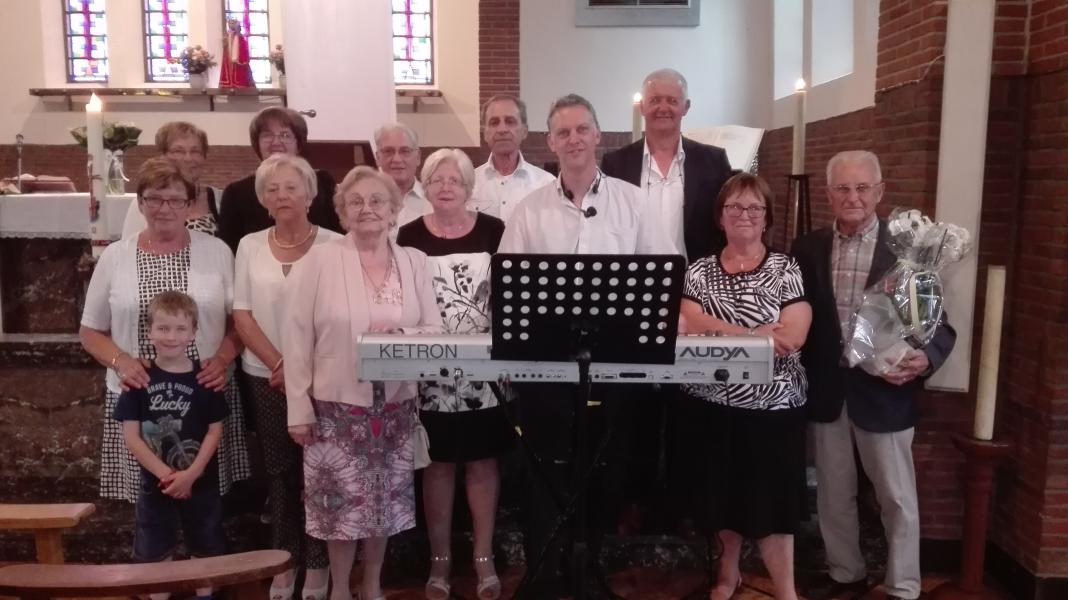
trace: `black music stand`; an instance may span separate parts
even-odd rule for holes
[[[572,453],[572,497],[567,506],[575,512],[571,518],[567,509],[561,511],[558,525],[570,518],[572,527],[571,549],[574,598],[584,599],[587,591],[586,478],[591,470],[586,446],[587,426],[586,408],[591,390],[589,367],[592,362],[647,364],[673,364],[685,260],[678,255],[575,255],[498,254],[492,258],[491,278],[492,334],[491,358],[497,360],[550,361],[573,361],[578,364],[580,393],[575,395]],[[524,584],[541,566],[529,564]],[[559,526],[547,545],[552,545]]]

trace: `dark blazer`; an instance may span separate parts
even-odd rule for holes
[[[239,242],[245,235],[265,229],[273,225],[274,221],[257,198],[255,190],[255,174],[229,184],[224,190],[219,211],[217,236],[225,242],[235,254]],[[325,171],[316,170],[318,192],[309,210],[309,219],[311,223],[344,234],[332,201],[337,185],[332,176]]]
[[[913,427],[919,418],[918,393],[926,376],[900,386],[893,385],[860,369],[844,367],[839,364],[844,347],[837,311],[830,263],[833,240],[832,228],[823,228],[795,240],[792,250],[801,267],[806,295],[812,307],[813,319],[806,342],[802,349],[802,362],[806,369],[809,385],[806,405],[809,421],[831,423],[840,416],[843,402],[847,404],[849,417],[856,426],[869,432],[897,432]],[[931,364],[930,375],[944,363],[955,343],[956,334],[944,315],[932,340],[924,349]],[[888,234],[886,222],[880,219],[878,237],[866,288],[878,281],[897,261],[887,245]]]
[[[725,151],[721,148],[697,142],[683,137],[682,146],[685,156],[683,165],[684,179],[684,237],[688,262],[693,262],[722,249],[725,244],[725,239],[714,210],[715,201],[721,187],[731,175],[731,168]],[[637,186],[641,185],[645,142],[644,138],[636,142],[605,154],[602,160],[602,169],[606,175],[625,180]]]

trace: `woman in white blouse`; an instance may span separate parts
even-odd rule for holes
[[[186,352],[203,367],[197,378],[205,386],[222,392],[227,387],[228,369],[242,348],[229,318],[233,288],[233,257],[227,245],[210,235],[186,229],[186,219],[196,196],[194,185],[182,176],[179,167],[167,158],[152,158],[144,163],[137,181],[137,204],[148,225],[139,235],[108,245],[100,257],[89,284],[79,333],[83,348],[107,369],[103,444],[101,460],[101,496],[136,502],[140,483],[140,467],[124,445],[120,423],[110,418],[122,389],[144,388],[149,380],[143,361],[156,355],[147,335],[146,306],[161,291],[178,290],[191,295],[198,305],[199,321],[195,339]],[[233,480],[247,476],[248,464],[242,431],[235,431],[229,417],[219,450],[220,489],[225,494]],[[242,410],[236,399],[229,397],[231,415]]]
[[[328,560],[325,543],[306,534],[304,530],[303,482],[301,448],[289,438],[280,333],[282,291],[290,268],[304,257],[313,246],[340,238],[338,233],[310,224],[308,213],[317,191],[316,173],[303,158],[286,154],[275,154],[264,160],[256,170],[255,187],[257,197],[274,221],[273,227],[244,236],[238,245],[235,268],[234,323],[245,346],[241,365],[247,377],[257,433],[261,443],[267,475],[271,515],[272,547],[289,551],[293,557],[294,568],[275,577],[270,590],[270,600],[290,600],[293,592],[297,566],[303,566],[307,569],[301,598],[320,600],[326,597]]]

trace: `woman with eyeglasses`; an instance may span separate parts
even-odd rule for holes
[[[219,206],[222,196],[222,190],[202,184],[203,167],[209,148],[207,134],[192,123],[181,121],[167,122],[156,131],[155,144],[160,155],[167,157],[179,168],[184,178],[194,185],[196,197],[188,212],[186,225],[189,229],[215,235],[219,216]],[[131,203],[124,221],[122,237],[127,238],[138,234],[145,229],[146,221],[137,203]]]
[[[742,584],[739,562],[742,538],[756,539],[778,599],[796,600],[793,570],[793,537],[808,511],[805,478],[805,405],[807,382],[799,355],[811,322],[811,307],[805,298],[800,267],[793,257],[767,249],[764,236],[773,223],[771,190],[762,178],[742,172],[726,181],[714,205],[727,243],[722,251],[691,263],[684,280],[679,332],[702,335],[768,336],[775,346],[774,380],[766,386],[728,383],[684,385],[675,437],[680,455],[687,456],[697,472],[673,473],[673,483],[681,488],[673,496],[693,502],[684,508],[709,532],[716,535],[721,548],[717,582],[709,597],[715,600],[728,600]]]
[[[228,185],[223,192],[220,209],[217,235],[236,253],[239,242],[245,235],[266,229],[275,223],[257,197],[254,173]],[[252,119],[249,129],[251,147],[261,161],[274,154],[302,155],[307,145],[308,128],[305,120],[296,110],[280,107],[270,107],[262,110]],[[339,233],[343,232],[332,202],[337,185],[330,173],[316,169],[317,187],[318,191],[308,211],[308,218],[311,223]]]
[[[417,424],[416,386],[408,382],[384,382],[378,394],[370,382],[362,380],[356,343],[364,333],[440,333],[442,323],[428,274],[426,254],[414,249],[401,247],[390,240],[390,231],[402,206],[401,192],[390,177],[370,167],[355,167],[338,186],[334,204],[348,235],[313,247],[289,272],[282,304],[285,317],[281,325],[282,363],[290,438],[303,447],[305,528],[311,536],[326,541],[332,585],[331,600],[350,600],[349,580],[358,542],[363,544],[363,573],[360,597],[364,600],[382,599],[380,580],[388,537],[415,526],[414,457],[414,430]]]
[[[431,552],[430,574],[424,592],[429,600],[444,600],[450,597],[451,528],[457,466],[463,466],[466,494],[473,521],[473,561],[477,579],[476,591],[478,599],[494,600],[501,595],[501,584],[494,567],[492,542],[499,490],[498,458],[514,445],[511,427],[488,382],[460,380],[458,384],[419,383],[420,417],[428,433],[431,462],[423,474],[423,495]],[[505,226],[501,219],[467,209],[467,203],[474,185],[474,167],[465,153],[457,149],[439,149],[426,158],[420,177],[433,211],[400,227],[397,240],[399,245],[414,247],[426,253],[433,287],[446,332],[458,334],[488,333],[490,325],[489,297],[490,260],[499,245]]]
[[[187,228],[188,217],[197,197],[195,186],[184,177],[182,168],[166,157],[149,158],[140,169],[136,188],[138,208],[145,218],[146,226],[138,235],[110,244],[103,252],[92,275],[86,297],[79,334],[83,348],[106,369],[100,496],[136,502],[141,481],[139,464],[124,446],[121,424],[110,418],[122,390],[144,388],[149,381],[144,362],[155,357],[155,351],[148,338],[147,307],[155,294],[174,289],[189,294],[197,303],[199,320],[194,342],[187,349],[188,356],[202,365],[197,379],[212,390],[229,391],[228,369],[242,348],[230,318],[233,289],[233,256],[224,243],[210,235]],[[220,491],[225,494],[233,481],[249,477],[243,430],[237,420],[242,411],[236,397],[226,394],[230,412],[219,449]]]

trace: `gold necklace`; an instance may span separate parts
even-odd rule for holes
[[[400,289],[388,289],[388,284],[393,271],[394,258],[391,251],[387,264],[387,270],[382,280],[381,284],[376,284],[373,278],[370,274],[361,258],[361,267],[366,282],[369,283],[373,293],[371,297],[372,302],[376,304],[400,304],[402,300],[401,296],[402,292]]]
[[[737,256],[729,258],[729,260],[738,262],[739,271],[743,271],[746,269],[746,265],[751,259],[753,262],[751,267],[755,267],[765,255],[767,249],[761,249],[761,251],[751,257]]]
[[[292,249],[300,247],[308,241],[315,232],[315,226],[309,225],[309,229],[307,235],[299,242],[290,245],[280,242],[276,234],[276,227],[271,227],[269,234],[271,236],[272,240],[277,247],[283,249]]]

